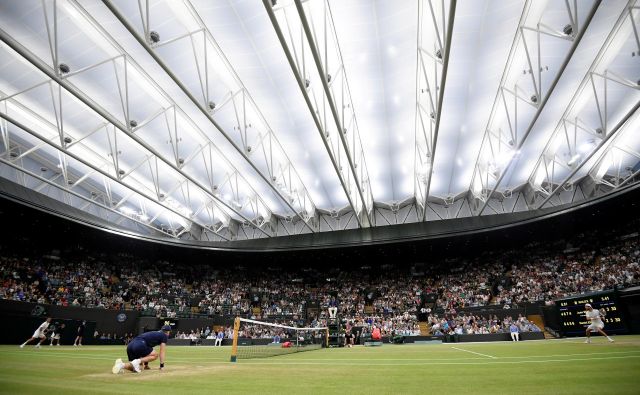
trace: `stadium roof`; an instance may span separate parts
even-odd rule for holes
[[[344,1],[172,0],[1,0],[0,5],[0,176],[120,228],[169,239],[212,243],[491,215],[508,215],[589,200],[638,182],[640,169],[640,38],[640,3],[621,0],[512,1],[494,0]]]

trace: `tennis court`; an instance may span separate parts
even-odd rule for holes
[[[443,392],[455,393],[528,394],[581,394],[586,393],[613,394],[637,394],[640,383],[640,336],[619,336],[613,345],[598,337],[592,344],[583,344],[581,339],[534,341],[515,343],[461,343],[430,345],[385,345],[381,347],[361,347],[319,350],[272,357],[243,360],[233,363],[228,362],[231,347],[168,347],[166,371],[157,371],[157,363],[152,365],[154,369],[137,374],[130,373],[114,375],[109,372],[114,359],[126,355],[124,346],[49,347],[20,349],[16,346],[0,346],[0,393],[14,394],[161,393],[274,393],[407,394]]]

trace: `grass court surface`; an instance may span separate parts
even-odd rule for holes
[[[126,358],[125,346],[43,347],[37,350],[31,345],[21,349],[16,346],[0,346],[0,393],[5,394],[188,394],[235,393],[258,394],[415,394],[438,393],[461,394],[640,394],[640,336],[618,336],[612,345],[600,337],[595,337],[592,344],[584,344],[581,339],[571,339],[506,343],[465,343],[434,345],[385,345],[381,347],[326,349],[261,359],[239,360],[236,364],[229,363],[230,348],[168,346],[166,370],[160,373],[157,361],[151,364],[153,369],[137,374],[129,373],[114,375],[110,371],[115,358]]]

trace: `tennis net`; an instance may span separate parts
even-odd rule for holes
[[[235,362],[239,359],[262,358],[282,355],[305,351],[317,350],[327,346],[328,334],[328,328],[324,327],[296,327],[248,319],[237,317],[234,322],[233,341],[232,345],[231,362]]]

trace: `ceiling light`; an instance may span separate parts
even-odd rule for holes
[[[592,151],[596,146],[597,145],[594,139],[591,139],[582,144],[578,147],[578,151],[582,153],[587,153]]]
[[[131,215],[137,212],[131,208],[126,206],[123,206],[118,209],[123,213],[127,215]]]
[[[539,166],[534,179],[534,185],[535,187],[539,187],[541,185],[545,178],[546,174],[545,169],[543,166]]]
[[[563,33],[568,36],[572,35],[573,31],[573,26],[570,24],[566,24],[563,29]]]
[[[159,33],[155,31],[151,31],[149,34],[150,43],[155,44],[159,43],[160,39],[160,37]]]
[[[574,155],[573,155],[567,163],[567,164],[569,167],[573,167],[574,165],[578,163],[581,157],[581,155],[580,154],[576,154]]]
[[[474,177],[473,180],[472,191],[477,197],[482,191],[482,182],[480,179],[480,177]]]
[[[602,161],[595,176],[596,180],[601,180],[614,162],[613,151],[608,154],[605,157]]]
[[[67,64],[63,63],[60,63],[58,67],[60,73],[65,74],[69,73],[70,72],[70,68]]]

